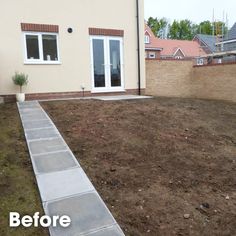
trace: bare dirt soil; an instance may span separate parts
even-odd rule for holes
[[[156,98],[147,100],[107,102],[90,100],[59,101],[43,103],[43,106],[52,118],[111,211],[126,234],[134,236],[145,235],[209,235],[236,235],[236,104],[218,101],[211,101],[191,99],[184,99]]]
[[[21,226],[17,228],[9,228],[9,212],[18,212],[21,216],[28,215],[32,216],[36,212],[40,212],[40,215],[43,215],[43,212],[36,182],[33,172],[32,166],[28,152],[16,104],[0,104],[0,236],[28,236],[32,235],[37,236],[41,236],[48,235],[48,229],[29,227],[31,228],[25,228]]]

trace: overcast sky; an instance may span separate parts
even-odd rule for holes
[[[200,23],[201,21],[208,20],[212,21],[213,17],[213,7],[215,14],[215,19],[219,20],[223,20],[223,10],[228,14],[229,26],[230,28],[236,21],[236,0],[195,0],[144,0],[145,8],[145,19],[147,20],[150,16],[159,18],[166,17],[172,21],[175,19],[179,20],[182,19],[188,19],[195,23]]]

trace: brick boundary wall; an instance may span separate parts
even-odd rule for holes
[[[191,58],[184,58],[180,59],[170,58],[145,58],[145,60],[150,61],[155,61],[153,60],[157,61],[155,60],[160,61],[193,61],[193,59]]]
[[[156,96],[181,97],[187,97],[194,98],[227,100],[228,101],[236,102],[236,63],[230,63],[218,64],[203,66],[193,66],[193,61],[175,60],[146,60],[146,94]]]
[[[42,93],[26,94],[26,100],[35,100],[60,99],[75,98],[79,98],[83,97],[83,92],[81,91],[77,91],[79,92],[68,92],[48,93]],[[116,92],[96,93],[92,93],[89,91],[85,91],[84,93],[84,97],[89,97],[104,96],[123,95],[138,95],[138,89],[128,89],[124,92]],[[8,103],[17,101],[16,100],[15,95],[2,95],[0,96],[4,98],[4,102]],[[145,95],[145,89],[141,89],[141,94]]]

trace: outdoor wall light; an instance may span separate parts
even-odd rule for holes
[[[72,33],[73,31],[73,29],[71,28],[69,28],[67,29],[68,33]]]

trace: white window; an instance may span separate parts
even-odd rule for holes
[[[153,59],[156,58],[156,54],[154,52],[150,52],[149,54],[149,58]]]
[[[184,59],[180,56],[175,56],[175,59]]]
[[[58,38],[58,34],[54,33],[37,33],[25,32],[23,33],[24,37],[24,57],[25,63],[36,64],[58,64],[59,62]]]
[[[149,44],[150,42],[150,36],[149,35],[145,35],[145,44]]]
[[[198,58],[197,61],[197,65],[203,65],[204,63],[204,62],[203,58]]]

